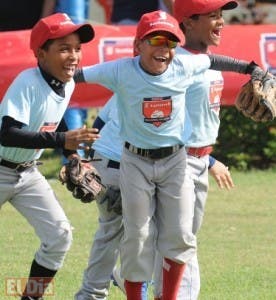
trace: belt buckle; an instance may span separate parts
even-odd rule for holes
[[[202,147],[198,147],[200,148],[195,148],[193,155],[194,156],[197,158],[199,158],[203,155],[201,155]]]
[[[150,149],[148,150],[147,151],[147,157],[149,157],[151,159],[160,159],[161,153],[160,154],[160,149]]]
[[[202,150],[201,146],[200,148],[195,148],[194,152],[194,156],[198,158],[200,157],[200,151]]]
[[[21,172],[22,172],[28,168],[32,167],[34,164],[34,162],[26,162],[21,164],[20,165],[19,163],[15,169],[16,171],[20,173]]]
[[[175,152],[173,148],[169,147],[164,147],[166,148],[155,149],[149,152],[150,154],[150,158],[153,159],[161,159],[167,157]]]

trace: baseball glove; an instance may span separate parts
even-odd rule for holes
[[[69,160],[69,162],[62,167],[59,173],[59,179],[62,184],[66,184],[67,189],[72,192],[72,195],[76,198],[81,200],[82,202],[87,203],[91,202],[96,199],[96,198],[104,188],[103,184],[101,182],[101,178],[96,169],[90,164],[88,160],[83,160],[78,157],[74,157],[73,159]]]
[[[104,194],[100,200],[99,199],[99,204],[101,204],[102,205],[106,203],[106,208],[108,212],[114,212],[118,215],[122,215],[122,202],[120,190],[121,189],[117,188],[111,186],[107,188]]]
[[[270,74],[266,73],[260,78],[256,78],[256,76],[249,81],[244,85],[242,87],[236,99],[235,105],[237,109],[243,113],[243,115],[250,118],[256,122],[264,122],[271,121],[275,118],[276,114],[276,79]]]

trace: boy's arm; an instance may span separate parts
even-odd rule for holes
[[[249,62],[221,55],[209,55],[211,64],[210,68],[215,70],[226,71],[231,71],[246,74],[250,74],[251,78],[246,85],[241,87],[235,103],[238,110],[240,110],[245,116],[250,118],[257,122],[263,121],[264,122],[273,120],[276,116],[276,102],[275,98],[276,80],[274,76],[270,73],[261,69],[255,62]]]
[[[84,76],[83,74],[83,70],[80,68],[78,68],[78,70],[77,68],[73,77],[74,81],[77,83],[81,83],[85,82]]]
[[[234,184],[230,173],[227,167],[221,162],[215,159],[214,157],[210,156],[209,157],[209,171],[217,183],[220,188],[224,188],[225,187],[229,190],[234,187]]]
[[[24,130],[23,123],[17,121],[10,117],[4,116],[2,122],[0,133],[0,142],[2,146],[9,147],[15,147],[29,149],[61,148],[64,148],[69,150],[73,150],[85,148],[86,149],[88,147],[80,145],[82,143],[91,143],[99,137],[97,129],[89,128],[84,128],[78,129],[62,132],[32,132]]]
[[[221,55],[212,54],[208,54],[211,63],[210,68],[211,69],[221,71],[227,71],[245,74],[250,74],[252,79],[256,80],[263,77],[267,73],[259,67],[254,61],[249,62],[247,61],[237,59],[232,57]]]

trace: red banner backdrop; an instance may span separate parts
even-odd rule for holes
[[[265,69],[267,69],[274,74],[276,74],[276,24],[270,25],[239,25],[225,26],[222,35],[222,41],[220,46],[216,48],[212,48],[212,52],[232,56],[240,59],[253,60]],[[134,26],[124,26],[94,25],[96,33],[95,39],[91,42],[83,45],[83,54],[82,65],[88,65],[110,60],[121,57],[133,55],[132,45],[136,27]],[[0,59],[0,102],[9,85],[18,73],[26,68],[36,66],[36,60],[29,48],[29,43],[30,29],[21,31],[1,32],[0,37],[1,52]],[[107,101],[111,94],[111,91],[97,85],[78,84],[72,97],[71,106],[90,107],[96,107],[101,106]],[[223,93],[222,100],[223,105],[233,105],[238,91],[241,85],[249,79],[248,76],[224,72],[225,86]]]

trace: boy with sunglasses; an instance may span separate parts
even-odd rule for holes
[[[68,131],[65,123],[62,118],[68,105],[75,86],[73,75],[81,59],[81,44],[91,41],[94,36],[94,30],[90,24],[74,24],[66,14],[55,14],[38,21],[31,31],[30,47],[37,59],[38,66],[21,72],[15,79],[7,91],[0,106],[0,137],[0,207],[7,202],[14,206],[27,220],[34,229],[41,243],[32,262],[28,280],[20,300],[38,300],[42,299],[44,292],[62,265],[66,254],[70,247],[72,240],[72,231],[71,226],[51,187],[37,167],[37,162],[45,148],[62,148],[64,155],[69,158],[77,155],[76,150],[81,147],[81,143],[91,143],[99,137],[97,130],[84,128]]]
[[[120,186],[122,198],[124,230],[124,235],[121,246],[122,275],[125,280],[127,299],[132,300],[141,300],[141,293],[143,282],[151,280],[156,247],[164,258],[163,273],[163,285],[162,300],[175,300],[184,270],[186,261],[190,260],[196,253],[196,239],[192,231],[194,207],[190,201],[193,190],[193,184],[186,172],[184,123],[185,119],[185,94],[188,87],[202,76],[208,68],[218,69],[255,75],[264,72],[254,64],[225,57],[200,54],[195,56],[175,55],[175,42],[182,43],[183,35],[175,19],[163,11],[156,11],[151,13],[144,14],[138,24],[134,46],[136,51],[139,55],[133,58],[126,58],[100,64],[82,69],[75,78],[78,82],[98,83],[112,90],[117,94],[118,116],[120,124],[120,134],[125,142],[120,167]]]

